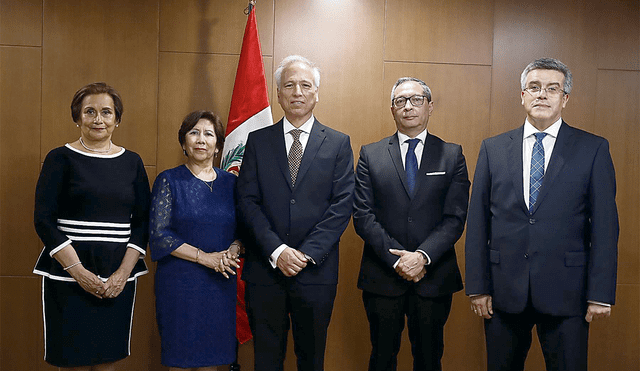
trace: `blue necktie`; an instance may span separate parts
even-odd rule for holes
[[[536,138],[536,141],[533,147],[530,172],[530,187],[529,208],[530,212],[534,207],[541,188],[544,176],[544,169],[545,159],[544,148],[541,142],[547,133],[539,132],[534,134]]]
[[[409,145],[405,160],[405,168],[407,179],[407,184],[409,189],[409,193],[413,194],[415,186],[416,175],[418,171],[418,166],[417,159],[415,153],[415,149],[420,140],[421,139],[407,139],[406,141]]]

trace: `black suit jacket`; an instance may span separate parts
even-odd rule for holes
[[[286,278],[278,268],[274,269],[268,261],[273,251],[283,243],[310,256],[317,264],[310,263],[294,279],[306,284],[336,284],[338,277],[338,246],[339,240],[351,217],[354,184],[353,155],[348,136],[325,126],[315,120],[301,162],[295,187],[291,183],[283,131],[283,120],[275,124],[249,134],[242,166],[237,183],[240,215],[250,236],[245,242],[246,259],[242,277],[245,281],[258,284],[272,284]]]
[[[584,315],[588,301],[614,304],[616,287],[618,219],[615,197],[616,190],[615,175],[607,140],[570,126],[562,122],[535,207],[530,214],[524,201],[522,148],[523,144],[523,126],[511,131],[483,141],[477,162],[469,211],[469,218],[466,239],[466,294],[492,294],[494,308],[513,313],[524,311],[530,294],[533,307],[540,312],[560,316],[573,316]]]
[[[380,295],[399,296],[413,285],[420,296],[434,297],[452,293],[462,289],[462,282],[457,262],[454,244],[462,234],[466,217],[470,185],[464,156],[460,145],[445,142],[431,134],[427,135],[413,197],[409,194],[397,134],[362,147],[357,167],[354,209],[354,224],[356,231],[365,241],[358,283],[360,289]],[[414,251],[420,248],[429,255],[431,262],[423,279],[417,283],[406,281],[395,272],[393,266],[399,257],[389,253],[389,249]]]

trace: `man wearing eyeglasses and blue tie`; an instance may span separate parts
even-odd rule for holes
[[[365,242],[357,287],[363,290],[363,301],[369,322],[372,347],[369,370],[392,371],[397,369],[397,355],[400,348],[401,336],[407,318],[415,371],[441,370],[441,360],[444,348],[443,329],[450,312],[453,293],[463,289],[454,246],[462,234],[466,217],[470,185],[464,156],[460,145],[445,142],[427,131],[427,124],[434,107],[429,87],[421,79],[406,77],[398,80],[392,88],[391,109],[398,132],[382,140],[362,147],[357,165],[354,212],[354,228]]]
[[[614,170],[608,143],[605,139],[570,126],[562,120],[561,114],[568,101],[572,86],[572,76],[566,65],[556,59],[544,58],[530,63],[521,74],[521,99],[527,115],[524,125],[519,128],[486,140],[482,143],[474,177],[466,241],[466,292],[471,298],[471,309],[485,320],[488,370],[523,370],[526,357],[532,341],[531,330],[535,324],[542,348],[547,370],[587,370],[587,344],[589,324],[593,319],[609,316],[615,299],[617,261],[618,219],[615,197],[616,187]]]

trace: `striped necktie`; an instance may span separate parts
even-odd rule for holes
[[[534,134],[536,138],[536,141],[533,147],[530,172],[530,187],[529,208],[530,212],[534,207],[536,203],[544,177],[544,171],[545,159],[544,148],[541,142],[547,133],[539,132]]]

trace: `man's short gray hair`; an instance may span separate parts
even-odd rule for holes
[[[299,55],[290,55],[283,59],[280,63],[274,74],[274,75],[278,89],[282,88],[282,73],[285,68],[294,63],[298,62],[303,63],[310,67],[312,70],[314,81],[315,86],[318,88],[320,84],[320,71],[318,67],[313,63],[306,58]]]
[[[394,85],[393,86],[391,92],[391,98],[392,104],[395,97],[395,91],[398,86],[404,83],[409,81],[413,81],[419,83],[421,86],[423,90],[423,94],[427,99],[428,102],[432,102],[431,101],[432,96],[431,91],[427,84],[423,81],[417,78],[413,77],[403,77],[399,79],[398,79]]]
[[[521,89],[524,90],[528,73],[532,71],[537,69],[554,70],[561,72],[564,76],[564,81],[563,90],[566,95],[570,94],[572,87],[572,75],[569,69],[565,64],[558,60],[553,58],[540,58],[530,63],[524,70],[521,75]]]

